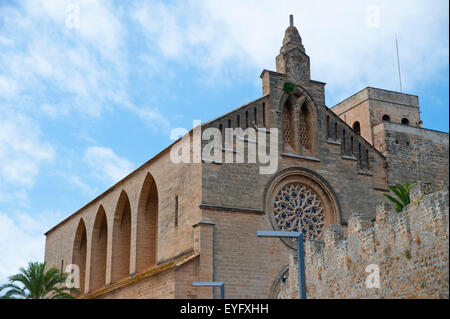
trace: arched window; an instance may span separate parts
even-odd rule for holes
[[[305,152],[310,153],[312,148],[311,145],[312,142],[311,137],[311,129],[310,120],[311,115],[306,102],[304,102],[300,109],[300,142],[303,149]]]
[[[286,296],[282,295],[287,292],[286,285],[287,282],[289,277],[289,266],[284,266],[280,272],[279,272],[274,281],[270,290],[269,297],[271,299],[280,299]]]
[[[370,170],[370,157],[369,152],[370,151],[366,150],[366,162],[367,170]]]
[[[346,132],[344,128],[342,131],[342,133],[343,147],[344,153],[348,153],[347,146],[346,136]]]
[[[350,148],[350,152],[353,156],[354,152],[354,139],[352,135],[351,137],[351,143],[350,141],[351,145]]]
[[[382,120],[388,122],[390,121],[390,119],[389,115],[385,115],[387,114],[383,115]]]
[[[249,117],[249,113],[247,110],[245,113],[245,128],[249,128],[249,119],[250,121]]]
[[[290,153],[295,153],[298,151],[297,132],[295,122],[294,104],[289,96],[284,104],[282,113],[283,119],[283,133],[284,147],[284,151]]]
[[[136,255],[136,272],[140,272],[151,266],[156,265],[157,259],[158,220],[158,192],[155,181],[152,175],[148,173],[143,184],[139,200],[137,220],[137,232]]]
[[[362,170],[363,166],[362,159],[363,161],[362,154],[362,148],[360,143],[358,145],[359,163],[360,170],[361,168]]]
[[[330,138],[331,138],[331,133],[330,122],[330,118],[331,117],[327,116],[327,137]]]
[[[401,121],[401,123],[405,125],[409,125],[409,120],[407,118],[403,118]]]
[[[112,282],[114,282],[129,276],[130,268],[130,258],[131,236],[131,209],[128,197],[125,191],[122,191],[119,198],[114,217],[112,251]]]
[[[106,269],[107,247],[108,230],[107,223],[107,218],[104,210],[102,206],[100,206],[95,219],[94,226],[92,234],[91,257],[90,276],[90,291],[98,289],[105,286],[106,280]]]
[[[72,260],[72,264],[79,266],[79,282],[80,286],[79,288],[80,294],[84,294],[85,284],[86,261],[87,249],[87,241],[86,228],[83,219],[80,219],[75,235],[73,247]],[[63,268],[63,265],[60,266]],[[64,271],[64,269],[61,270]]]
[[[266,127],[266,113],[265,102],[263,102],[262,105],[262,123],[263,127]]]
[[[357,122],[354,122],[353,127],[352,125],[353,129],[357,132],[355,133],[361,134],[361,130],[359,121],[355,121]]]

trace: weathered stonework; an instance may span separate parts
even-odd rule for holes
[[[342,239],[338,224],[328,227],[325,241],[306,241],[305,247],[307,298],[449,298],[449,228],[448,189],[429,194],[429,186],[419,183],[412,189],[411,203],[400,213],[396,213],[391,205],[384,204],[378,207],[375,222],[365,221],[358,215],[353,216],[349,222],[348,236]],[[286,298],[298,298],[297,264],[296,253],[292,251],[290,261],[289,281],[283,287],[282,296]],[[379,288],[367,288],[366,281],[370,274],[367,267],[372,264],[379,268]]]
[[[415,179],[432,183],[435,190],[449,184],[449,137],[447,133],[393,123],[381,123],[374,127],[375,144],[386,157],[387,163],[387,173],[389,184],[411,182]]]

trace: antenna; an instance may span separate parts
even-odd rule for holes
[[[400,88],[400,92],[403,93],[402,86],[401,72],[400,67],[400,63],[399,54],[398,43],[397,36],[395,33],[396,49],[397,54],[398,70],[399,78]]]

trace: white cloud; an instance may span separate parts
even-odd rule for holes
[[[36,0],[22,2],[23,7],[26,15],[33,20],[37,20],[43,23],[47,22],[51,24],[66,37],[70,37],[77,41],[79,40],[88,42],[98,50],[106,57],[116,59],[116,55],[120,53],[119,49],[122,44],[123,31],[120,20],[114,9],[108,2],[95,0]],[[72,29],[72,24],[67,22],[76,15],[79,25]]]
[[[2,8],[2,23],[0,30],[3,34],[8,34],[8,38],[0,37],[0,103],[3,99],[24,112],[36,111],[35,106],[38,100],[42,113],[54,119],[60,116],[77,115],[100,118],[107,112],[113,112],[133,102],[126,90],[130,80],[130,72],[125,40],[127,30],[123,25],[123,15],[120,6],[115,8],[109,3],[101,1],[81,0],[77,1],[59,0],[22,1],[17,8],[6,6]],[[79,9],[79,28],[66,28],[66,18],[73,12],[67,11],[68,5],[76,5]],[[169,123],[165,116],[158,112],[163,121],[150,122],[147,116],[144,122],[153,128],[160,129],[159,123]],[[142,118],[138,112],[140,107],[127,108]],[[157,112],[154,107],[149,106],[145,109]]]
[[[45,238],[44,234],[50,227],[63,218],[62,214],[57,212],[46,212],[32,216],[26,213],[21,212],[13,214],[7,214],[0,210],[0,285],[6,282],[8,277],[18,272],[20,267],[27,267],[28,262],[33,261],[38,261],[42,262],[44,258]]]
[[[13,41],[10,39],[1,35],[0,36],[0,44],[6,46],[13,44]]]
[[[111,182],[115,183],[127,175],[133,170],[134,166],[130,161],[125,158],[120,157],[115,154],[114,151],[109,148],[102,147],[98,146],[94,146],[86,149],[84,153],[83,161],[93,169],[93,175],[107,183]]]
[[[70,113],[70,108],[67,104],[61,103],[62,104],[53,105],[45,103],[46,104],[41,105],[41,110],[47,115],[52,118],[56,118],[65,117],[69,115]]]
[[[6,97],[4,98],[9,98],[16,95],[18,93],[19,89],[17,84],[15,80],[5,77],[0,74],[0,95]]]
[[[86,183],[81,180],[80,177],[79,177],[75,175],[72,175],[68,177],[68,180],[69,184],[73,185],[79,188],[83,193],[92,197],[97,193],[97,189],[94,187],[92,187]]]
[[[289,14],[294,14],[295,23],[301,34],[307,53],[311,58],[313,79],[329,83],[327,87],[334,103],[337,98],[345,98],[366,86],[376,86],[388,89],[398,90],[394,34],[398,34],[404,87],[408,93],[430,81],[435,81],[440,69],[448,68],[449,43],[448,38],[448,2],[444,0],[434,1],[400,1],[374,0],[369,2],[357,1],[298,1],[259,1],[253,0],[242,2],[202,0],[188,3],[180,1],[169,5],[157,3],[138,5],[132,15],[146,33],[149,47],[155,47],[162,57],[180,63],[194,64],[213,76],[224,73],[229,77],[233,71],[243,67],[258,68],[274,69],[276,56],[287,26]],[[379,9],[379,28],[370,28],[367,22],[374,6]]]
[[[33,186],[36,178],[39,173],[41,164],[51,161],[54,157],[54,149],[50,144],[41,140],[41,135],[40,128],[29,118],[14,111],[6,106],[0,109],[0,164],[0,189],[3,193],[0,197],[0,201],[18,197],[22,198],[26,197],[24,191]]]

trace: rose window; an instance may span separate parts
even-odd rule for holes
[[[324,227],[324,210],[319,197],[310,189],[297,183],[287,185],[280,189],[274,200],[273,209],[274,219],[281,231],[303,231],[305,239],[311,238],[312,239],[319,237]]]

